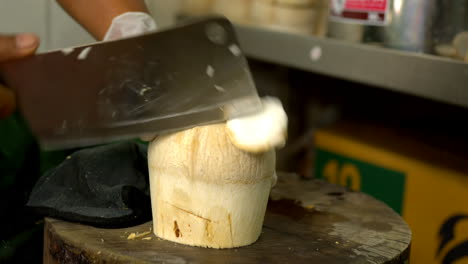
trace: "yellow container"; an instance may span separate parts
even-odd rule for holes
[[[266,27],[282,31],[304,34],[310,34],[320,36],[324,36],[326,32],[326,28],[328,15],[328,0],[253,0],[250,18],[252,24]]]
[[[187,15],[206,15],[212,12],[213,2],[215,0],[184,0],[182,3],[181,13]]]
[[[411,252],[411,263],[422,264],[441,263],[454,263],[459,264],[468,263],[468,158],[444,152],[424,144],[399,131],[385,129],[368,126],[348,124],[341,124],[334,127],[318,131],[314,136],[315,154],[315,176],[332,182],[347,186],[355,190],[367,193],[385,202],[395,210],[400,213],[410,226],[413,232],[413,242]]]
[[[250,15],[251,5],[253,0],[214,0],[213,7],[213,11],[218,14],[224,15],[225,16],[232,21],[236,23],[243,24],[248,24]]]

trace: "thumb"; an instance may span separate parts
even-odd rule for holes
[[[26,34],[12,35],[8,36],[4,35],[0,35],[0,62],[23,57],[33,54],[39,45],[39,38],[33,34],[28,33]]]

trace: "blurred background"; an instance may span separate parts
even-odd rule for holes
[[[168,27],[184,19],[211,14],[223,14],[233,22],[237,30],[242,49],[247,56],[260,94],[275,96],[281,99],[289,117],[288,144],[278,152],[278,170],[299,174],[306,179],[319,178],[370,194],[386,203],[402,216],[412,228],[414,237],[411,255],[411,263],[468,263],[468,0],[203,0],[147,0],[148,5],[160,28]],[[0,4],[0,32],[36,32],[42,39],[40,52],[93,42],[93,38],[78,25],[52,0],[3,0]]]

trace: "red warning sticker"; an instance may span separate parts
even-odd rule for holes
[[[354,23],[373,25],[387,25],[387,16],[388,4],[389,0],[331,0],[331,19],[336,21],[340,21]]]
[[[385,0],[347,0],[346,3],[345,8],[349,10],[359,10],[364,11],[381,12],[385,12],[386,10],[387,1]]]

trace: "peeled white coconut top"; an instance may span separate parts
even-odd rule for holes
[[[262,110],[255,114],[233,119],[227,121],[226,125],[228,134],[231,141],[236,147],[245,151],[256,153],[265,152],[274,148],[280,148],[284,146],[287,138],[287,128],[288,118],[280,100],[273,97],[265,97],[261,99],[262,105]],[[149,134],[139,137],[144,141],[151,141],[157,136],[154,134]]]
[[[271,97],[262,98],[263,110],[255,114],[239,118],[233,119],[227,121],[227,127],[229,136],[233,144],[237,147],[245,151],[258,153],[267,151],[273,148],[283,147],[285,145],[287,134],[287,128],[288,118],[279,99]]]

